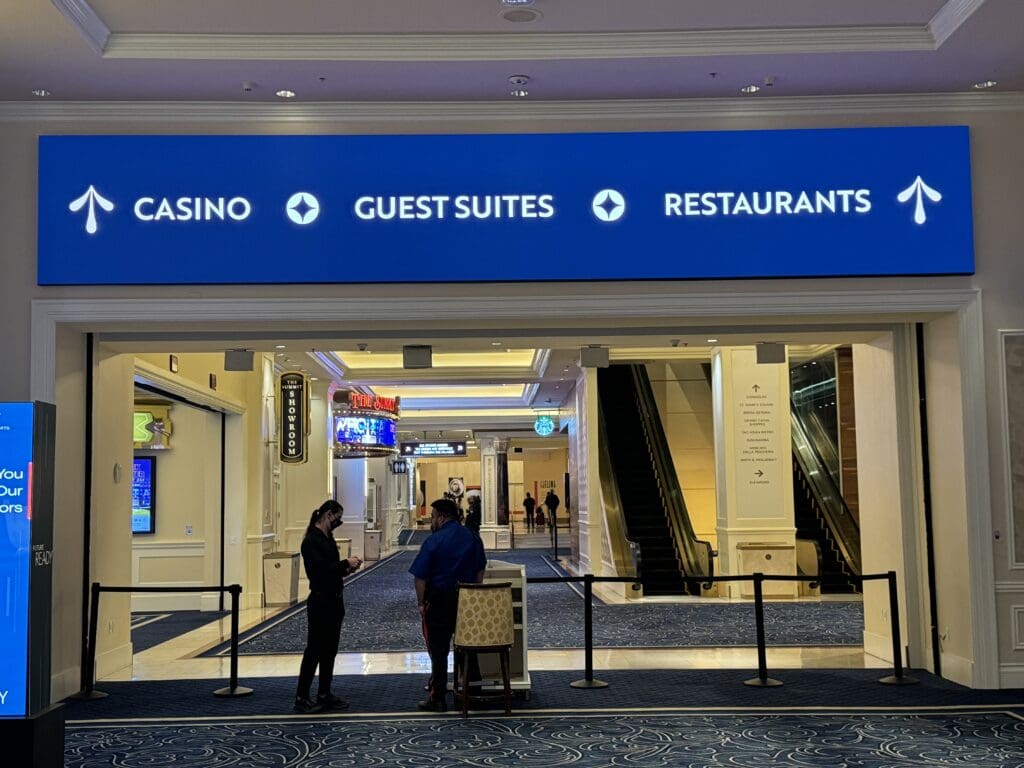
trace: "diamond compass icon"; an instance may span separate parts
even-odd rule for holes
[[[596,218],[603,222],[614,222],[619,220],[624,214],[626,210],[626,201],[621,193],[613,189],[604,189],[597,193],[592,200],[592,210]]]
[[[285,207],[288,218],[294,223],[301,226],[310,224],[318,218],[320,211],[320,205],[316,197],[308,192],[300,191],[292,195],[288,200]]]

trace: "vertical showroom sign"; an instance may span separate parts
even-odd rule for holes
[[[296,464],[305,463],[308,459],[308,437],[310,425],[309,406],[310,401],[309,390],[309,381],[303,373],[289,372],[281,375],[279,381],[279,394],[280,459],[283,463]]]
[[[52,556],[52,520],[55,407],[45,403],[0,403],[0,597],[0,700],[0,718],[22,718],[35,714],[49,705],[50,679],[50,629]]]

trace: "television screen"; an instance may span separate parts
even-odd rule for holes
[[[372,417],[339,415],[335,417],[335,442],[341,445],[360,446],[370,446],[384,448],[394,448],[397,442],[396,421],[389,419]]]
[[[132,488],[132,534],[150,534],[155,532],[155,457],[135,457],[133,463]]]

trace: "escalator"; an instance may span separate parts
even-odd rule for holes
[[[621,505],[628,539],[636,544],[639,573],[645,596],[665,595],[700,594],[700,584],[685,585],[683,576],[713,576],[712,550],[709,542],[697,539],[688,514],[668,447],[646,369],[643,365],[614,365],[598,371],[599,416],[607,442],[612,472],[621,495]]]
[[[859,526],[844,499],[840,487],[840,462],[836,444],[837,427],[835,423],[836,383],[834,371],[825,370],[819,381],[808,386],[794,387],[791,405],[792,457],[795,514],[797,538],[816,542],[819,554],[818,571],[821,577],[821,593],[838,594],[860,592],[860,584],[853,578],[861,573],[861,547]],[[820,359],[812,364],[828,370],[829,360]]]

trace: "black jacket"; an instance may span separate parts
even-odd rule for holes
[[[341,560],[336,543],[332,535],[325,534],[317,527],[309,527],[301,545],[301,553],[311,592],[320,592],[341,594],[343,589],[343,577],[350,573],[351,569],[347,560]]]

